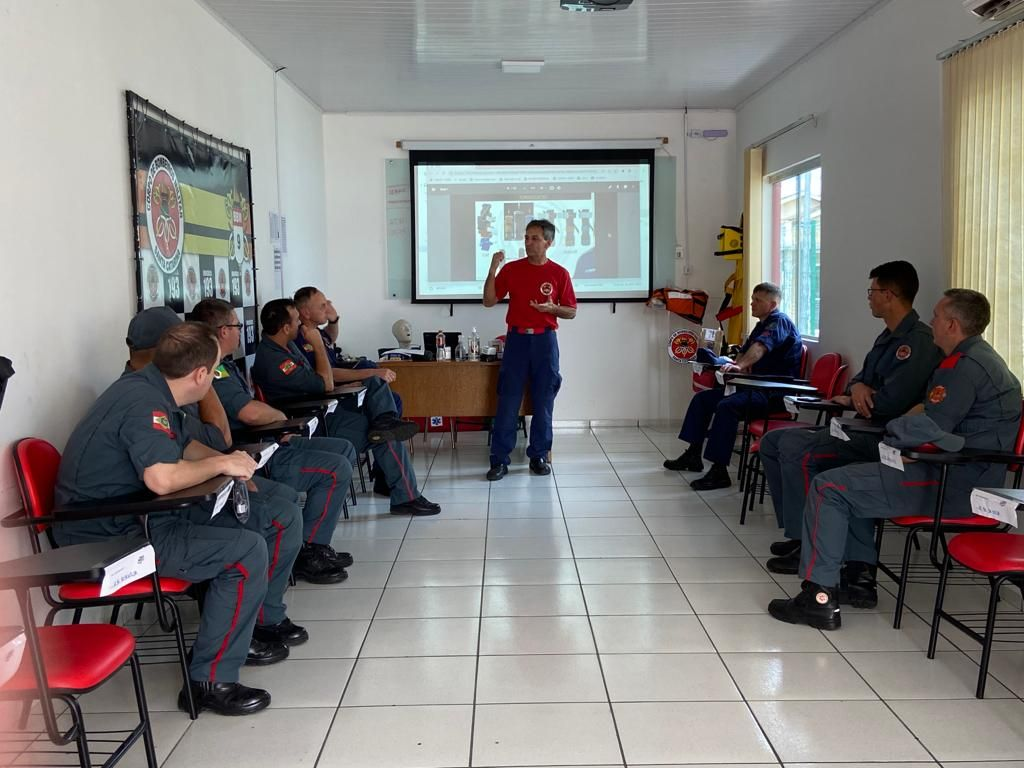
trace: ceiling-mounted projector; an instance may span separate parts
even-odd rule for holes
[[[626,9],[632,4],[633,0],[560,0],[560,5],[563,10],[582,12],[610,11]]]

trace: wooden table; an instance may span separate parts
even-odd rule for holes
[[[392,369],[398,377],[389,386],[402,398],[404,417],[494,417],[497,409],[497,385],[500,362],[436,361],[430,362],[396,361],[380,361],[380,367]],[[520,415],[533,414],[528,390],[520,409]]]

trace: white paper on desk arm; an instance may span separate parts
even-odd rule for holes
[[[829,427],[830,435],[842,441],[846,442],[850,441],[850,438],[839,423],[837,419],[832,419],[829,423]]]
[[[337,409],[338,405],[338,399],[331,399],[328,404],[326,411],[326,415],[333,413]]]
[[[151,574],[156,570],[156,560],[154,548],[151,544],[147,544],[140,549],[128,554],[104,568],[103,577],[100,588],[100,597],[105,597],[112,594],[126,585]]]
[[[726,385],[724,392],[724,397],[728,397],[736,393],[736,387],[731,385]]]
[[[799,414],[799,409],[797,405],[796,398],[795,396],[784,396],[783,400],[784,402],[785,409],[788,413],[795,414]]]
[[[717,382],[724,385],[725,381],[723,372],[719,370],[715,372],[715,377]]]
[[[880,460],[882,464],[902,472],[905,470],[900,449],[893,447],[881,441],[878,446]]]
[[[311,438],[315,432],[319,424],[319,418],[313,415],[307,425],[308,434]]]
[[[224,488],[219,491],[215,502],[213,511],[211,515],[211,519],[217,516],[221,512],[232,493],[233,483],[229,482]]]
[[[1018,503],[1011,500],[1005,499],[980,489],[973,489],[971,496],[971,507],[974,514],[998,520],[1016,528],[1018,524]]]
[[[279,444],[275,442],[264,447],[260,452],[256,469],[262,468],[276,451],[279,447]]]
[[[697,375],[701,375],[704,369],[704,365],[699,363],[693,363],[692,365],[693,373]]]
[[[362,407],[364,402],[366,391],[367,390],[363,389],[358,392],[357,397],[357,407]]]

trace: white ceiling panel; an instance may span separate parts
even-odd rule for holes
[[[559,9],[558,0],[201,0],[271,63],[286,67],[287,77],[326,111],[613,110],[694,107],[734,107],[781,72],[883,0],[635,0],[628,10],[573,14]],[[540,74],[502,74],[500,60],[545,60]]]

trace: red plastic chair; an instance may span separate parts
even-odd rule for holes
[[[78,625],[85,607],[108,607],[112,608],[110,623],[116,624],[121,607],[135,605],[139,611],[145,603],[156,606],[159,623],[163,630],[173,635],[176,647],[176,658],[181,668],[191,719],[197,717],[189,683],[187,653],[180,612],[173,596],[184,596],[192,584],[185,580],[153,574],[128,584],[110,596],[100,597],[100,585],[95,583],[76,583],[60,585],[54,590],[49,587],[42,588],[43,597],[49,609],[43,625],[51,625],[57,613],[64,610],[74,610],[73,623]],[[25,511],[30,518],[48,517],[54,508],[54,493],[61,456],[56,448],[47,441],[36,438],[25,438],[16,443],[13,450],[17,477]],[[56,547],[49,524],[26,525],[33,553],[43,552],[42,539],[46,539],[49,547]],[[166,641],[154,637],[154,645],[161,645]],[[158,650],[155,655],[165,657],[172,655]]]
[[[1005,531],[1007,527],[994,519],[973,515],[961,518],[942,518],[942,511],[946,478],[950,464],[943,463],[936,507],[934,515],[910,515],[880,520],[876,536],[876,549],[878,553],[878,569],[887,575],[899,585],[893,623],[894,628],[900,628],[907,588],[913,575],[920,576],[915,581],[934,584],[935,571],[942,573],[948,554],[946,535],[956,533],[983,532],[988,535]],[[882,542],[887,524],[904,531],[906,536],[901,561],[897,568],[884,563],[881,557]],[[918,537],[923,532],[931,533],[928,562],[919,566],[911,563],[913,547],[917,545]],[[1014,443],[1013,454],[1024,454],[1024,403],[1022,403],[1022,417]],[[1013,487],[1020,487],[1021,467],[1017,464],[1010,464],[1007,470],[1014,473]],[[917,449],[925,453],[942,453],[930,444]],[[946,556],[940,561],[938,553],[941,548]]]
[[[942,567],[931,628],[927,657],[932,660],[935,655],[941,619],[945,619],[982,644],[982,654],[975,696],[980,699],[984,696],[997,616],[1000,589],[1007,580],[1020,588],[1024,582],[1024,536],[1004,532],[1000,533],[961,533],[949,541]],[[952,562],[974,573],[987,577],[990,591],[983,632],[978,632],[970,623],[977,613],[953,615],[942,608]],[[1020,636],[1021,632],[1020,616],[1007,617],[1011,624],[1010,633]]]

